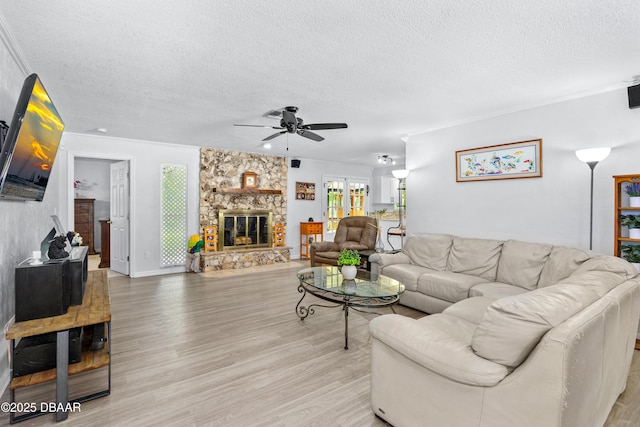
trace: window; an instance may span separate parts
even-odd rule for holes
[[[162,164],[161,213],[161,242],[162,266],[171,266],[183,264],[185,259],[187,240],[187,165],[182,165]]]

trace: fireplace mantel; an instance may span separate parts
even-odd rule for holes
[[[211,192],[218,193],[226,193],[247,194],[282,194],[281,190],[266,189],[248,188],[213,188]]]

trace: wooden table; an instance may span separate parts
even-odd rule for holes
[[[11,360],[14,361],[15,340],[21,338],[53,332],[57,332],[56,349],[56,369],[53,369],[13,378],[10,384],[10,398],[11,404],[15,403],[15,393],[17,389],[49,381],[56,379],[56,407],[68,407],[68,376],[102,367],[108,366],[108,386],[105,390],[72,400],[72,402],[83,402],[110,394],[111,382],[111,367],[110,354],[111,332],[111,320],[110,297],[106,270],[89,271],[82,305],[71,306],[65,314],[56,316],[13,323],[6,334],[6,339],[11,341]],[[101,350],[94,352],[88,349],[83,349],[82,360],[78,363],[69,365],[69,329],[96,324],[107,323],[107,345]],[[20,415],[10,412],[10,423],[14,423],[45,414],[48,412],[35,411]],[[65,410],[56,412],[56,421],[67,419],[69,413]]]
[[[313,241],[318,242],[324,240],[323,235],[323,222],[300,222],[300,259],[310,259],[310,246]]]

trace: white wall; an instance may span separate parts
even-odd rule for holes
[[[371,186],[372,167],[368,166],[323,161],[300,158],[301,162],[300,168],[290,168],[290,162],[287,180],[288,192],[287,196],[288,204],[288,209],[286,237],[286,245],[291,247],[291,259],[298,259],[300,252],[300,222],[307,222],[310,216],[316,221],[325,221],[322,210],[322,179],[324,175],[347,177],[359,177],[369,179],[369,185]],[[295,185],[296,181],[303,182],[316,182],[316,200],[295,200]]]
[[[99,136],[65,133],[59,155],[59,165],[66,173],[59,183],[60,189],[61,221],[65,224],[73,224],[73,184],[76,158],[91,158],[117,160],[130,160],[130,228],[130,277],[139,277],[184,271],[183,266],[161,268],[160,220],[161,164],[187,164],[188,176],[188,235],[199,233],[199,179],[200,163],[198,147]]]
[[[614,194],[613,175],[640,173],[640,109],[629,110],[626,89],[612,91],[413,136],[407,144],[407,168],[411,171],[407,181],[407,227],[409,232],[438,232],[473,237],[512,239],[568,245],[585,249],[589,248],[589,210],[590,168],[575,157],[574,150],[602,146],[612,146],[611,155],[596,167],[594,183],[593,251],[613,254],[613,210]],[[455,150],[543,138],[543,178],[536,178],[457,183],[455,179]]]

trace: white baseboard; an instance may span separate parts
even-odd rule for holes
[[[159,270],[152,270],[140,272],[135,273],[135,275],[130,275],[131,278],[145,277],[154,276],[164,275],[169,274],[182,273],[186,272],[184,266],[178,266],[174,267],[171,267]]]

